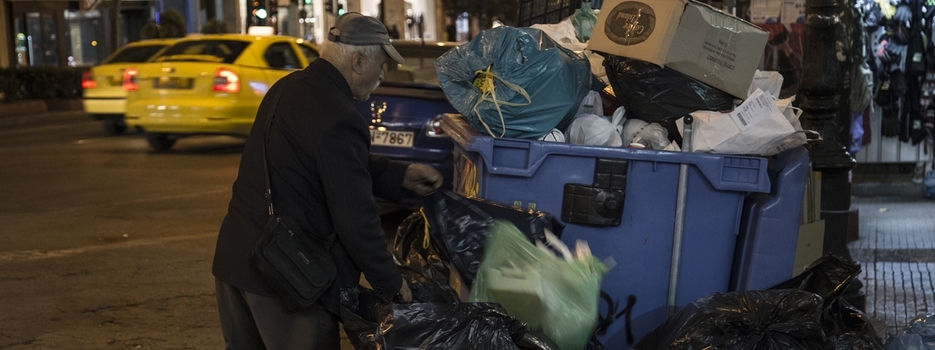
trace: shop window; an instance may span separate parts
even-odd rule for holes
[[[66,32],[69,33],[69,43],[68,64],[72,66],[92,66],[97,64],[106,58],[108,52],[105,48],[108,41],[108,36],[104,33],[105,24],[100,10],[84,11],[70,10],[66,10],[64,14],[67,24]]]
[[[54,17],[50,14],[44,14],[37,12],[29,12],[14,20],[15,37],[14,40],[18,66],[26,66],[59,65],[58,40],[56,30],[56,23]]]

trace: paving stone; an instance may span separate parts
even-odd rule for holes
[[[918,316],[935,313],[935,202],[921,197],[921,193],[914,194],[903,191],[887,191],[883,185],[880,193],[864,193],[852,199],[852,208],[859,210],[860,238],[848,244],[853,258],[861,263],[862,271],[859,278],[863,283],[863,290],[867,298],[866,312],[868,316],[885,324],[885,333],[894,334],[905,331],[912,320]]]

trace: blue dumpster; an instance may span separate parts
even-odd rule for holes
[[[648,332],[664,322],[667,316],[667,301],[673,242],[679,170],[681,163],[689,164],[681,257],[675,307],[681,307],[711,293],[728,291],[744,200],[749,193],[768,193],[770,189],[766,158],[698,153],[686,153],[597,146],[587,146],[531,140],[495,138],[479,134],[458,115],[450,114],[443,117],[442,126],[454,142],[454,190],[464,195],[478,197],[518,207],[543,211],[560,217],[565,224],[562,240],[572,246],[578,239],[588,242],[592,253],[611,267],[601,286],[602,294],[598,338],[608,349],[623,349],[633,345]]]
[[[750,196],[745,202],[741,225],[742,233],[738,242],[737,254],[732,275],[732,291],[741,290],[758,290],[767,289],[792,277],[794,266],[806,184],[809,176],[809,159],[807,150],[802,146],[775,155],[769,165],[767,171],[772,185],[769,193],[757,193]]]

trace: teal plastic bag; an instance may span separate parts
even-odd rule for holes
[[[471,290],[470,298],[471,302],[496,302],[502,305],[508,314],[527,324],[528,329],[541,331],[558,345],[563,350],[583,350],[597,326],[600,283],[607,270],[604,264],[588,253],[570,258],[560,257],[540,249],[534,244],[510,222],[497,219],[491,229],[486,244],[486,250]]]
[[[554,128],[564,130],[572,120],[580,102],[589,91],[592,81],[589,61],[583,56],[561,46],[538,28],[517,28],[505,26],[481,31],[471,42],[452,49],[436,59],[435,64],[441,86],[449,102],[479,132],[496,137],[536,139],[548,133]]]
[[[582,1],[580,8],[575,11],[571,18],[573,25],[574,25],[577,39],[581,42],[588,42],[594,27],[596,25],[597,17],[593,9],[590,1]]]

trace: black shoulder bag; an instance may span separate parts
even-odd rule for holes
[[[269,218],[257,245],[251,253],[250,260],[271,288],[278,298],[290,312],[295,312],[312,306],[328,288],[336,276],[336,268],[329,251],[334,241],[333,233],[323,240],[306,233],[289,217],[276,215],[273,207],[266,147],[274,113],[270,113],[264,136],[263,151],[264,168],[266,179],[266,191],[265,196],[268,204]]]

